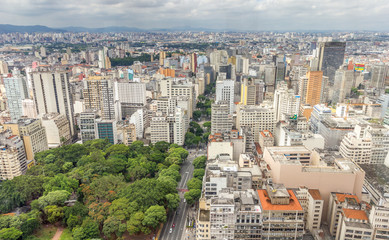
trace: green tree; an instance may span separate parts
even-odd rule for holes
[[[80,216],[78,216],[70,215],[67,219],[66,223],[67,227],[71,230],[78,226],[82,224],[82,220]]]
[[[211,122],[209,121],[205,122],[204,121],[203,126],[205,129],[206,127],[209,132],[211,128]]]
[[[195,121],[199,121],[201,117],[202,113],[200,110],[195,110],[197,111],[193,111],[193,118]]]
[[[137,203],[135,202],[131,202],[126,198],[119,198],[115,200],[114,200],[109,208],[109,214],[110,216],[114,216],[121,220],[128,220],[133,213],[137,211],[139,207]]]
[[[189,204],[191,205],[200,198],[201,194],[201,190],[199,189],[191,189],[191,190],[185,193],[184,196],[184,197],[188,203]]]
[[[187,183],[187,185],[189,190],[194,189],[200,189],[201,191],[202,187],[202,181],[196,178],[194,178],[190,179]]]
[[[170,193],[165,196],[167,203],[167,208],[174,210],[178,208],[180,202],[180,198],[178,194],[176,193]]]
[[[196,158],[192,161],[194,162],[192,163],[195,169],[204,169],[206,165],[206,158],[205,156],[201,156]]]
[[[0,230],[0,239],[9,240],[15,240],[19,239],[22,235],[23,233],[19,230],[14,227],[10,227],[12,228],[7,228]]]
[[[64,212],[62,207],[59,207],[55,205],[49,205],[44,208],[44,211],[47,217],[48,222],[52,223],[52,224],[57,222],[61,220],[64,216]]]
[[[58,190],[56,191],[50,192],[46,195],[41,197],[37,200],[37,204],[36,206],[40,209],[44,209],[46,206],[53,205],[63,206],[65,201],[69,199],[70,194],[68,191],[64,190]]]
[[[144,220],[143,218],[142,224],[149,227],[156,228],[160,222],[165,222],[167,218],[165,209],[163,206],[155,205],[153,206],[151,206],[146,210]]]
[[[164,141],[160,141],[156,143],[155,142],[154,147],[155,149],[163,153],[167,152],[168,148],[169,150],[170,143]]]
[[[78,188],[79,182],[75,179],[69,178],[62,174],[57,174],[59,175],[56,175],[52,178],[43,184],[43,189],[44,187],[45,191],[44,193],[46,194],[53,191],[60,190],[65,190],[69,192],[73,192],[74,191]]]
[[[132,215],[130,219],[127,223],[127,231],[128,231],[130,235],[132,235],[136,234],[140,232],[142,228],[143,227],[142,222],[144,218],[144,213],[140,211]]]
[[[92,239],[95,238],[99,237],[99,228],[98,224],[91,219],[90,218],[86,218],[83,222],[81,226],[82,227],[77,227],[73,229],[73,238],[76,240]]]
[[[193,177],[198,179],[201,180],[202,180],[204,175],[205,175],[205,170],[203,169],[195,169],[193,172]]]
[[[107,238],[110,238],[112,234],[114,234],[118,237],[123,235],[123,234],[126,230],[127,227],[125,223],[121,223],[123,222],[118,218],[114,216],[109,216],[104,222],[103,228],[102,231]]]
[[[128,158],[130,150],[129,147],[123,144],[114,144],[116,145],[112,145],[106,149],[106,156],[115,155],[121,155],[126,157],[124,158]]]
[[[160,172],[159,176],[166,176],[171,177],[177,182],[179,182],[181,178],[181,174],[177,170],[170,168],[166,169],[164,169]]]

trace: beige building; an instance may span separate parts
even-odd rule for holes
[[[274,138],[272,134],[269,130],[263,130],[265,131],[261,131],[259,137],[259,144],[262,150],[263,149],[267,147],[273,147],[274,145]]]
[[[159,112],[158,111],[156,116],[152,117],[150,124],[151,138],[151,143],[153,143],[153,144],[157,142],[162,141],[170,142],[170,133],[169,122],[167,121],[167,117],[162,115],[163,114]]]
[[[118,126],[118,133],[121,134],[122,134],[122,141],[125,145],[129,146],[137,139],[136,130],[135,124],[129,123],[127,122],[122,125]]]
[[[19,136],[15,135],[14,136],[10,130],[6,130],[0,133],[0,180],[12,179],[25,173],[27,169],[27,164],[25,152],[24,148],[23,143]]]
[[[292,190],[287,190],[282,184],[268,184],[266,190],[258,190],[259,201],[262,212],[262,226],[261,239],[302,239],[304,232],[304,211],[300,203]]]
[[[211,118],[211,134],[220,133],[222,134],[231,132],[232,128],[233,122],[232,116],[229,111],[229,103],[225,101],[220,101],[216,103],[213,103],[211,109],[212,109]]]
[[[23,141],[27,160],[34,160],[34,154],[43,151],[48,150],[48,143],[46,133],[46,129],[42,125],[42,121],[39,119],[19,119],[17,123],[8,123],[4,124],[5,129],[10,129],[14,135],[18,135]]]
[[[389,207],[387,201],[386,204],[383,204],[379,206],[375,205],[373,205],[369,215],[369,219],[374,229],[373,239],[387,239],[389,235]]]
[[[359,164],[370,164],[371,156],[371,139],[358,138],[357,134],[354,132],[349,132],[351,133],[346,134],[341,142],[339,149],[339,151],[342,155],[344,157],[350,159]]]
[[[48,145],[49,148],[54,148],[58,147],[62,145],[71,143],[71,135],[69,122],[66,117],[65,115],[57,113],[50,113],[48,114],[44,114],[42,117],[42,124],[46,129],[46,133]]]
[[[274,109],[269,108],[260,106],[241,105],[237,105],[237,114],[236,127],[238,130],[244,127],[249,127],[254,130],[254,141],[257,142],[259,141],[259,136],[261,131],[268,130],[273,133],[276,122]]]
[[[291,147],[271,147],[264,149],[264,159],[270,169],[272,178],[274,183],[283,183],[286,187],[293,188],[304,186],[310,189],[318,189],[324,201],[324,211],[323,218],[324,220],[328,207],[329,199],[331,192],[348,192],[353,193],[360,197],[362,194],[362,188],[365,177],[365,173],[360,167],[350,160],[345,159],[340,156],[336,156],[328,155],[324,152],[311,151],[302,146],[295,146]]]

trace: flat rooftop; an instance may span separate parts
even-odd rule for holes
[[[257,190],[262,208],[263,210],[274,211],[301,211],[303,210],[300,204],[292,190],[288,190],[288,192],[290,196],[290,200],[289,204],[285,205],[279,205],[271,204],[271,201],[268,194],[266,190]]]

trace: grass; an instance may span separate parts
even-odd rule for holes
[[[35,236],[39,239],[42,240],[51,240],[55,234],[57,230],[57,227],[50,225],[43,225],[42,228],[37,231],[34,235]]]
[[[60,240],[73,240],[72,233],[69,229],[66,228],[62,233],[61,238],[60,236]]]

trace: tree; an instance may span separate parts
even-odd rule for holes
[[[197,121],[199,121],[201,117],[202,113],[200,110],[195,110],[197,111],[193,111],[193,119]]]
[[[205,156],[201,156],[196,158],[192,161],[194,162],[192,163],[196,170],[197,169],[204,169],[206,165],[206,158]]]
[[[109,208],[109,215],[117,217],[120,220],[128,220],[133,213],[137,211],[139,207],[137,203],[135,202],[131,202],[126,198],[121,198],[114,200]]]
[[[202,181],[196,178],[194,178],[190,179],[187,183],[187,185],[189,190],[194,189],[200,189],[201,191],[202,187]]]
[[[77,236],[72,236],[76,239],[88,239],[95,238],[99,236],[99,227],[97,223],[95,222],[90,218],[85,218],[81,226],[82,227],[77,227],[74,229],[73,230],[73,234]],[[76,231],[76,235],[75,233]]]
[[[184,197],[188,203],[188,204],[192,204],[200,198],[201,194],[201,190],[199,189],[191,189],[191,190],[185,193],[184,196]]]
[[[59,207],[55,205],[49,205],[44,208],[44,211],[47,217],[48,222],[52,223],[52,224],[57,222],[61,220],[64,216],[64,212],[62,207]]]
[[[7,228],[0,230],[0,239],[9,240],[15,240],[19,239],[22,235],[23,234],[22,231],[19,230],[14,227],[10,227],[12,228]]]
[[[47,195],[40,197],[37,201],[37,207],[39,207],[39,209],[44,209],[46,206],[53,205],[63,206],[65,201],[69,199],[70,194],[68,191],[64,190],[59,190],[48,193]]]
[[[160,222],[165,222],[167,218],[166,215],[166,211],[164,207],[163,206],[155,205],[153,206],[151,206],[146,210],[144,220],[143,218],[142,224],[149,227],[156,228]]]
[[[171,177],[175,180],[177,181],[175,182],[179,182],[181,178],[181,174],[179,173],[180,172],[174,169],[168,168],[169,169],[164,169],[160,172],[159,176],[167,176]]]
[[[69,192],[73,192],[74,191],[78,188],[79,182],[75,179],[69,178],[62,174],[57,174],[59,175],[56,175],[52,178],[43,184],[43,189],[44,187],[45,191],[44,193],[46,194],[53,191],[60,190],[65,190]]]
[[[130,235],[132,235],[136,234],[141,231],[142,227],[143,227],[142,222],[144,218],[144,213],[140,211],[132,215],[130,219],[127,223],[127,231],[128,231]]]
[[[199,142],[199,140],[196,135],[190,132],[187,132],[185,135],[185,145],[190,147],[198,144]]]
[[[82,220],[80,216],[78,216],[70,215],[67,220],[66,223],[67,227],[71,230],[78,226],[82,224]]]
[[[198,179],[201,180],[202,180],[204,175],[205,175],[205,170],[203,169],[195,169],[193,172],[193,177]]]
[[[172,194],[168,194],[165,196],[167,203],[167,208],[175,210],[179,206],[180,200],[180,196],[176,193],[170,193]]]
[[[117,193],[125,186],[124,177],[122,176],[107,175],[96,179],[91,182],[90,186],[90,190],[85,194],[88,196],[88,200],[99,201],[103,201],[107,200],[110,201],[114,199],[115,199]]]
[[[23,215],[20,215],[20,218],[23,219],[22,226],[21,224],[20,229],[23,233],[23,236],[27,236],[30,235],[39,227],[40,223],[37,217],[35,216],[30,216],[30,214],[25,214],[25,219],[22,218],[24,218]]]
[[[124,158],[128,158],[130,149],[129,148],[129,147],[123,144],[114,144],[116,145],[112,145],[106,149],[106,156],[115,155],[121,155],[126,157]]]
[[[168,148],[169,150],[170,143],[164,141],[160,141],[156,143],[155,142],[154,148],[159,151],[163,153],[167,152]]]
[[[112,234],[114,234],[118,237],[123,235],[123,234],[126,230],[127,227],[125,223],[122,223],[122,221],[116,217],[114,216],[109,216],[104,222],[103,228],[102,230],[104,234],[106,237],[110,238]]]
[[[211,128],[211,123],[212,122],[208,121],[204,123],[203,126],[204,127],[208,129],[208,132]]]
[[[190,205],[194,204],[195,201],[189,193],[190,192],[186,192],[184,195],[184,197],[187,203]]]

